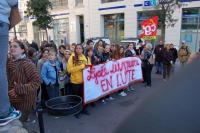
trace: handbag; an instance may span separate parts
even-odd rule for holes
[[[11,10],[9,19],[10,23],[9,29],[11,29],[21,21],[22,19],[20,15],[20,13],[18,7],[12,7]]]
[[[148,62],[152,65],[156,64],[155,63],[155,55],[153,54],[151,54],[150,59],[149,57]]]

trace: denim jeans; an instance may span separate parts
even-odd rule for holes
[[[156,73],[161,74],[162,74],[163,70],[163,62],[156,62]]]
[[[6,23],[0,21],[0,117],[4,117],[8,115],[9,113],[10,104],[9,100],[8,91],[8,84],[7,80],[6,65],[7,60],[8,46],[8,35],[9,25]]]
[[[57,85],[49,85],[48,87],[47,85],[47,90],[49,98],[51,99],[59,96],[59,86]]]

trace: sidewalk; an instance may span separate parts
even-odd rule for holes
[[[16,121],[13,121],[7,125],[2,127],[0,127],[0,133],[28,133],[27,130],[24,129],[23,126],[19,120],[14,120]]]

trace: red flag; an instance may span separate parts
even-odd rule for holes
[[[145,40],[149,40],[156,39],[157,34],[158,22],[158,16],[155,16],[155,17],[145,20],[141,22],[142,32],[140,35],[140,39],[141,38]]]

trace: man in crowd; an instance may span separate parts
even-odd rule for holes
[[[164,49],[164,45],[163,41],[158,42],[160,43],[155,47],[154,53],[155,51],[155,56],[156,70],[156,74],[162,74],[163,70],[163,57]]]
[[[178,57],[180,61],[180,63],[183,65],[181,66],[185,65],[185,62],[186,64],[191,54],[189,47],[190,46],[187,46],[185,41],[182,41],[182,44],[178,52]]]
[[[174,46],[171,42],[170,46],[170,50],[172,54],[173,58],[173,62],[172,66],[173,64],[172,68],[172,72],[174,72],[175,66],[176,61],[178,57],[178,53],[176,48],[174,48]]]

